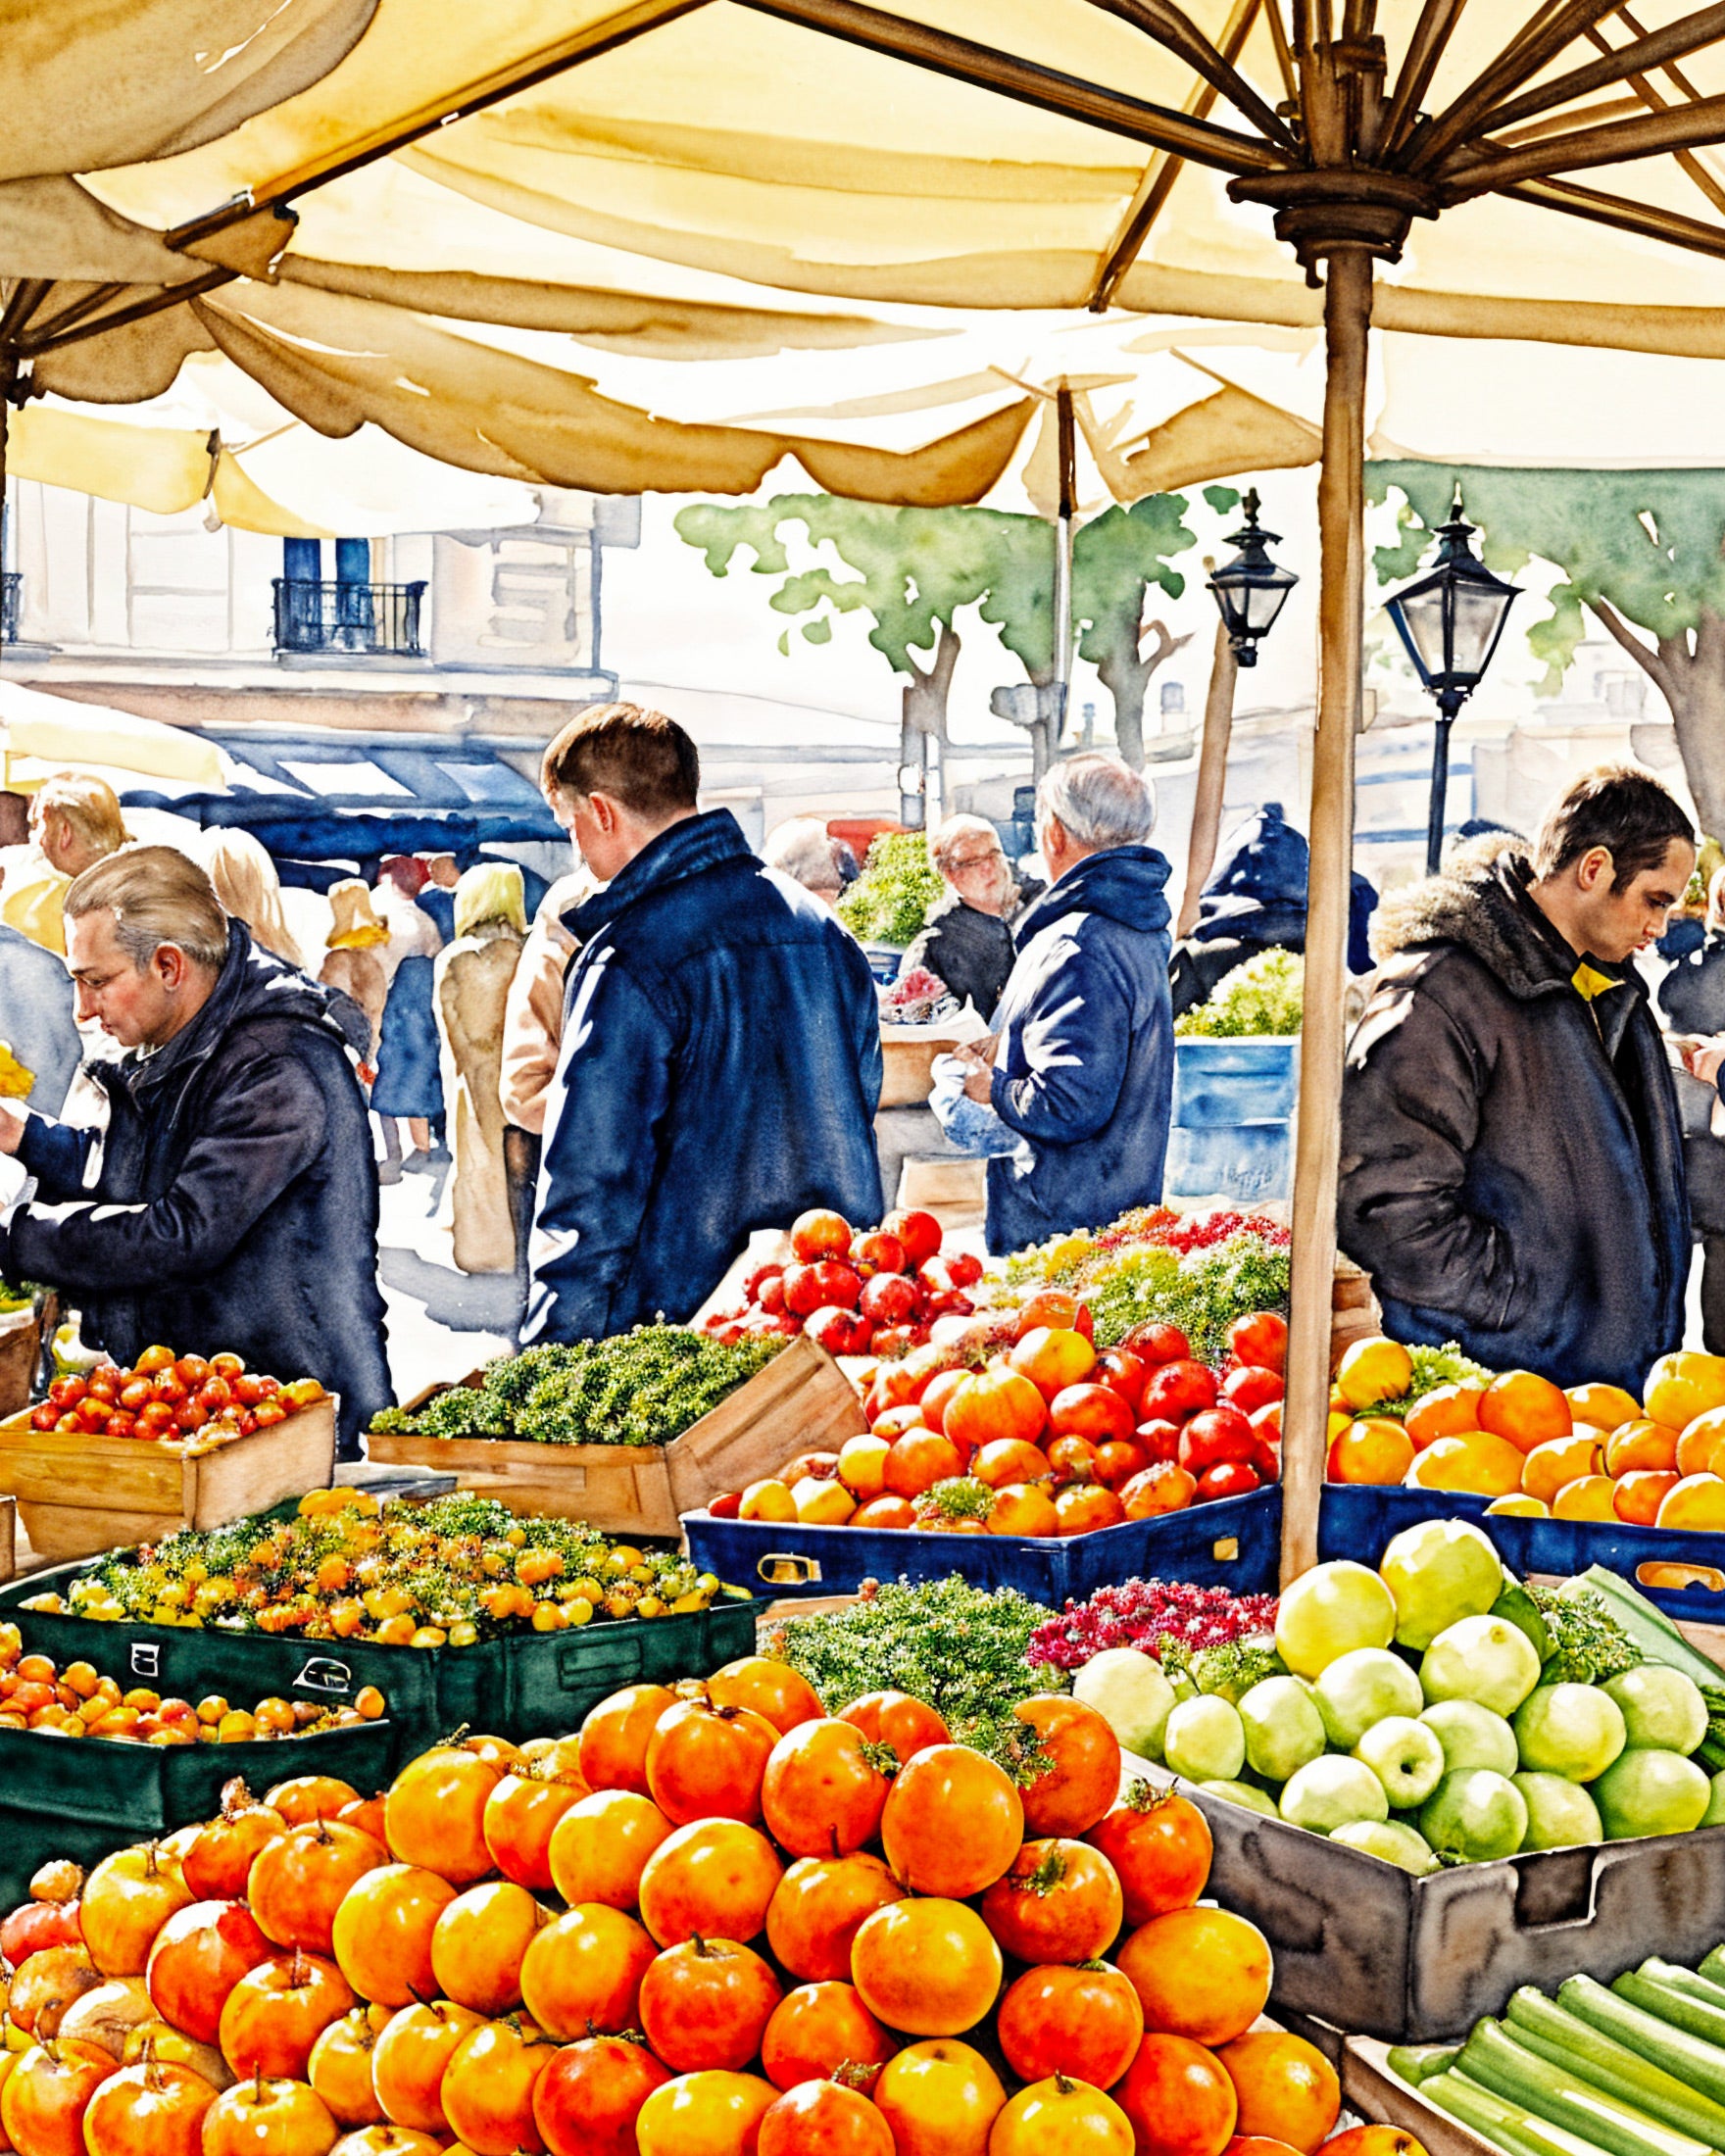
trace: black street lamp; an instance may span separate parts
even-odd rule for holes
[[[1220,611],[1237,665],[1247,667],[1257,664],[1257,645],[1274,623],[1290,591],[1299,580],[1297,574],[1271,562],[1266,550],[1282,536],[1258,527],[1259,498],[1255,487],[1244,498],[1245,524],[1226,541],[1240,550],[1234,559],[1212,572],[1208,582]]]
[[[1439,707],[1428,813],[1427,873],[1436,873],[1441,863],[1451,727],[1459,709],[1480,682],[1495,652],[1518,588],[1494,575],[1473,554],[1468,543],[1475,528],[1464,519],[1461,490],[1457,483],[1450,520],[1439,529],[1440,552],[1431,571],[1386,601],[1386,606],[1422,684]]]

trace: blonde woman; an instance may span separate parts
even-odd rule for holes
[[[358,877],[335,883],[326,894],[333,916],[319,979],[345,996],[363,1016],[367,1035],[361,1054],[362,1074],[369,1079],[374,1073],[387,985],[377,951],[388,942],[389,930],[374,914],[370,888]]]
[[[500,1091],[506,1004],[527,932],[522,873],[515,864],[492,862],[469,869],[459,879],[454,896],[455,939],[435,961],[435,1006],[443,1053],[443,1091],[449,1109],[454,1167],[451,1190],[455,1263],[466,1273],[514,1271],[516,1255],[504,1156],[505,1121]]]
[[[273,861],[265,848],[251,833],[233,828],[216,833],[205,849],[205,866],[225,912],[248,927],[254,942],[298,970],[306,970],[305,957],[286,921],[282,904],[280,883]]]

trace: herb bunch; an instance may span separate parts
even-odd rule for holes
[[[1186,1011],[1174,1024],[1175,1035],[1182,1037],[1235,1038],[1294,1036],[1302,1030],[1304,960],[1298,953],[1271,947],[1234,969],[1220,981],[1206,1003]]]
[[[879,834],[870,844],[863,871],[838,903],[839,918],[860,940],[909,946],[920,931],[929,907],[944,894],[945,886],[930,858],[924,833],[917,831]]]

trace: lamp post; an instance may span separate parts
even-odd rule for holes
[[[1280,534],[1260,529],[1258,522],[1259,498],[1255,487],[1244,498],[1245,524],[1226,541],[1239,550],[1234,559],[1212,572],[1207,582],[1220,611],[1236,665],[1255,666],[1257,643],[1273,625],[1291,589],[1299,580],[1297,574],[1272,562],[1266,548],[1280,540]]]
[[[1440,551],[1432,570],[1386,601],[1386,607],[1422,684],[1438,706],[1428,815],[1426,873],[1438,872],[1444,830],[1451,727],[1460,707],[1479,684],[1494,654],[1518,588],[1491,573],[1472,552],[1468,543],[1475,528],[1465,521],[1460,485],[1456,487],[1450,520],[1439,529]]]

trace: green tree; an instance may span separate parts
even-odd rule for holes
[[[1079,529],[1073,545],[1073,616],[1079,630],[1078,654],[1094,664],[1113,704],[1115,740],[1119,755],[1136,768],[1144,758],[1143,712],[1150,679],[1166,659],[1190,641],[1190,635],[1173,636],[1162,619],[1145,620],[1146,600],[1154,587],[1176,599],[1184,592],[1185,578],[1168,561],[1197,543],[1183,520],[1189,505],[1183,496],[1158,493],[1124,508],[1114,506]],[[1225,511],[1240,499],[1233,489],[1211,488],[1206,492],[1212,508]]]
[[[1695,470],[1599,471],[1462,466],[1394,461],[1367,466],[1368,496],[1382,502],[1393,486],[1405,496],[1403,544],[1376,553],[1376,573],[1387,582],[1412,573],[1433,530],[1448,518],[1454,485],[1461,484],[1469,520],[1481,527],[1484,558],[1493,568],[1512,575],[1534,556],[1560,569],[1564,579],[1551,592],[1551,612],[1528,629],[1528,646],[1549,664],[1548,685],[1554,688],[1584,634],[1590,612],[1656,685],[1669,708],[1688,781],[1704,829],[1725,832],[1725,472]]]

